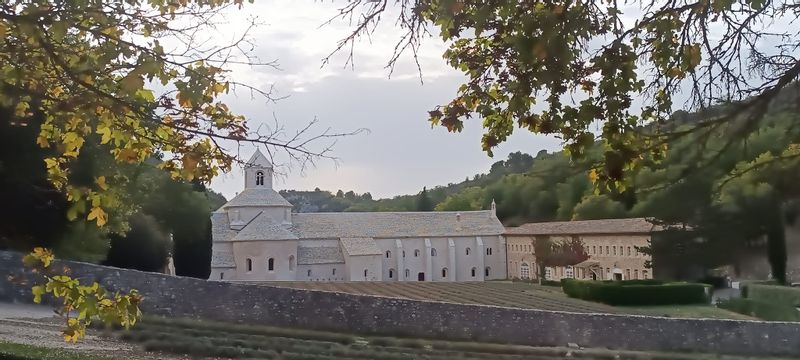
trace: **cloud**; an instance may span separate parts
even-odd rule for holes
[[[371,133],[338,139],[334,152],[340,162],[322,161],[314,169],[283,168],[287,175],[276,180],[276,188],[305,189],[353,190],[360,193],[369,192],[378,198],[417,192],[423,187],[462,181],[465,177],[487,171],[491,163],[504,158],[510,152],[521,150],[533,154],[542,149],[555,150],[560,146],[556,139],[532,135],[521,130],[495,152],[498,158],[492,159],[480,150],[481,127],[478,118],[469,121],[463,134],[450,134],[440,127],[432,128],[427,121],[427,111],[452,99],[458,86],[464,81],[463,75],[449,67],[441,57],[444,46],[438,38],[428,39],[419,54],[423,77],[421,83],[416,63],[408,56],[401,58],[389,79],[386,64],[401,33],[391,21],[385,21],[369,42],[361,40],[354,49],[355,68],[345,67],[346,53],[339,54],[324,68],[321,61],[352,28],[346,23],[339,22],[320,28],[320,24],[337,13],[335,4],[306,1],[272,1],[257,3],[229,16],[231,26],[223,32],[235,33],[243,28],[248,14],[258,14],[265,25],[256,28],[252,34],[256,47],[254,53],[263,60],[278,59],[280,70],[264,67],[235,66],[232,75],[235,79],[264,87],[275,86],[279,94],[289,97],[273,104],[241,92],[225,98],[227,104],[250,119],[251,128],[273,124],[273,115],[290,134],[317,117],[320,131],[328,127],[342,132],[367,127]],[[242,189],[243,183],[239,169],[214,179],[212,187],[229,198]],[[232,145],[230,150],[239,150],[246,158],[253,150],[249,145],[239,149]],[[279,163],[287,160],[278,156]]]

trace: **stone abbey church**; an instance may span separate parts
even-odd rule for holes
[[[228,281],[476,281],[507,278],[504,228],[493,210],[457,212],[354,212],[332,213],[292,213],[292,205],[272,188],[273,166],[260,151],[256,151],[245,167],[244,190],[212,214],[213,241],[210,279]]]

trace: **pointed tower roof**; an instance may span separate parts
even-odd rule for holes
[[[273,168],[272,164],[262,152],[257,148],[256,151],[246,163],[245,167],[251,167],[255,166],[267,168]]]

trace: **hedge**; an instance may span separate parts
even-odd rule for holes
[[[734,298],[721,301],[716,305],[720,308],[725,309],[742,314],[756,317],[760,319],[771,321],[800,321],[800,313],[795,307],[780,303],[774,303],[744,298]]]
[[[750,283],[745,286],[742,293],[744,297],[754,300],[763,302],[776,303],[793,307],[800,307],[800,288],[784,286],[756,284]]]
[[[562,279],[562,288],[567,295],[574,298],[605,303],[611,305],[660,305],[683,304],[710,304],[711,287],[705,284],[685,283],[663,283],[645,282],[641,280],[601,282],[593,281],[585,281],[570,279]]]
[[[561,286],[561,282],[560,281],[552,280],[542,280],[540,284],[546,286]]]

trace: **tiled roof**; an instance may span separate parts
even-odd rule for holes
[[[257,166],[268,168],[272,168],[273,167],[270,161],[257,149],[245,165],[246,167]]]
[[[350,256],[367,255],[379,255],[383,253],[378,247],[376,243],[373,238],[341,238],[340,242],[344,251]]]
[[[289,225],[277,223],[263,212],[258,215],[242,229],[239,232],[233,239],[236,241],[261,240],[296,240],[299,238],[289,230]]]
[[[650,233],[656,230],[656,226],[645,218],[630,218],[626,219],[612,219],[556,222],[528,223],[517,227],[511,227],[506,229],[505,234],[512,235],[567,235],[590,234],[627,234]]]
[[[339,246],[331,247],[327,246],[325,247],[298,247],[297,250],[298,257],[297,261],[298,265],[326,264],[335,263],[344,263],[344,258]]]
[[[240,206],[282,206],[291,207],[292,205],[275,191],[268,188],[246,188],[232,199],[222,206],[222,208]]]
[[[491,215],[491,211],[468,211],[460,213],[460,220],[457,220],[457,212],[353,212],[331,213],[303,213],[293,214],[292,223],[292,230],[300,239],[329,239],[362,237],[381,238],[426,237],[461,236],[482,236],[500,235],[504,232],[504,228],[498,219]]]
[[[229,223],[227,214],[225,212],[217,211],[211,214],[212,226],[212,237],[213,241],[226,241],[232,239],[236,235],[236,231],[230,229],[230,225]]]

